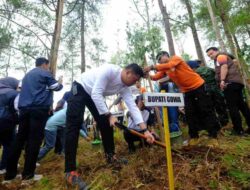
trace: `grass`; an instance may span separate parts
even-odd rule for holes
[[[179,190],[194,190],[198,189],[215,190],[219,190],[250,189],[250,136],[246,137],[229,136],[227,135],[219,137],[220,149],[210,149],[204,146],[197,147],[189,149],[179,149],[180,153],[173,153],[173,163],[175,179],[175,187]],[[166,161],[165,154],[165,149],[155,146],[148,148],[138,148],[135,154],[128,154],[127,146],[123,138],[122,132],[116,130],[115,134],[116,150],[118,156],[124,157],[129,160],[129,164],[125,166],[113,167],[107,165],[103,155],[102,146],[94,146],[80,138],[77,157],[78,165],[78,170],[85,181],[88,183],[92,190],[152,190],[150,189],[163,190],[168,189],[168,182]],[[45,175],[42,180],[29,186],[21,187],[21,181],[17,181],[11,186],[6,186],[0,185],[0,189],[13,190],[21,189],[28,190],[62,190],[67,189],[64,180],[64,158],[50,152],[41,162],[41,166],[37,169],[37,173]]]

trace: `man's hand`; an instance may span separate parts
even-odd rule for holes
[[[116,122],[118,122],[118,119],[115,117],[111,115],[109,118],[109,122],[111,127],[114,127]]]
[[[220,88],[222,91],[226,88],[227,84],[226,85],[225,81],[221,81],[220,84]]]
[[[146,136],[146,141],[151,144],[153,144],[155,140],[154,136],[147,130],[148,131],[144,132],[145,138]]]
[[[154,143],[155,139],[151,133],[147,130],[144,132],[145,138],[146,136],[146,141],[151,144]],[[146,129],[147,127],[145,123],[140,123],[139,125],[142,130]]]

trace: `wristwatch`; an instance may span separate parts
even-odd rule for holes
[[[143,128],[140,132],[144,133],[149,130],[146,128],[144,130]]]

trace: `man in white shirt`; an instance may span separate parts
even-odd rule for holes
[[[73,96],[69,98],[66,122],[66,131],[65,154],[65,170],[67,183],[77,186],[83,190],[86,185],[79,177],[79,175],[76,171],[76,155],[80,126],[82,123],[85,107],[86,105],[96,121],[101,133],[106,158],[108,163],[112,163],[118,161],[115,157],[115,151],[113,133],[113,127],[118,119],[112,116],[104,101],[104,97],[116,94],[120,94],[122,98],[125,102],[129,110],[134,121],[142,130],[146,129],[146,125],[144,122],[140,112],[134,101],[129,87],[135,84],[143,75],[143,71],[141,67],[133,63],[122,69],[118,66],[110,64],[104,65],[98,68],[93,69],[82,74],[80,80],[73,82],[72,89]],[[154,138],[149,131],[145,130],[144,134],[150,144],[154,142]]]

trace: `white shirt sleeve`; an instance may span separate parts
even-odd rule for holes
[[[109,112],[109,111],[105,103],[104,97],[103,94],[109,81],[111,80],[112,76],[112,72],[110,68],[108,67],[104,67],[102,71],[102,72],[99,73],[99,77],[98,75],[97,78],[95,82],[92,90],[91,97],[94,102],[97,109],[100,115],[104,114]]]
[[[144,121],[146,124],[149,118],[150,113],[149,112],[148,110],[143,110],[142,115]]]
[[[124,88],[120,93],[128,108],[131,114],[131,116],[136,125],[137,125],[144,122],[140,111],[136,104],[135,103],[135,102],[130,89],[127,87],[128,88]]]

